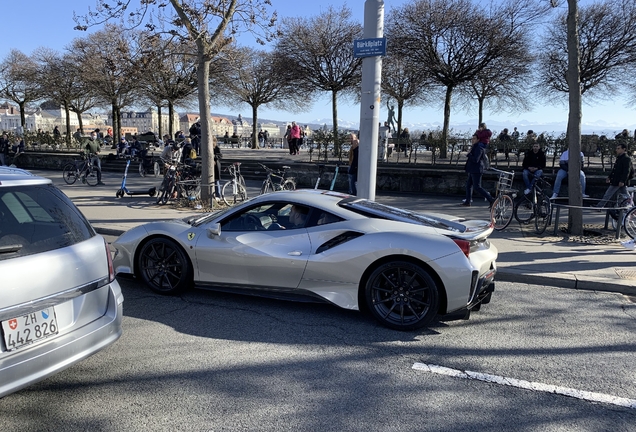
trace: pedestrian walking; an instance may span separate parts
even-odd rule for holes
[[[482,179],[483,173],[488,167],[487,150],[488,146],[479,140],[477,132],[472,136],[471,141],[472,147],[467,155],[467,159],[465,169],[468,175],[466,185],[466,197],[461,205],[467,207],[471,206],[473,188],[477,190],[481,195],[487,199],[491,206],[494,201],[494,199],[489,192],[482,187]]]
[[[8,137],[6,133],[4,133],[0,138],[0,166],[8,165],[7,164],[10,146],[10,143]]]
[[[349,163],[348,171],[349,187],[349,195],[357,195],[357,186],[358,164],[359,142],[356,133],[351,133],[349,136],[350,144],[349,157],[348,155]]]

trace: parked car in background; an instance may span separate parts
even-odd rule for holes
[[[276,192],[259,196],[229,209],[179,220],[147,223],[127,231],[114,242],[116,272],[133,274],[158,293],[175,294],[193,286],[282,298],[310,298],[353,310],[366,309],[383,325],[400,330],[410,330],[426,326],[434,317],[456,312],[464,318],[490,301],[495,284],[497,250],[487,239],[494,229],[489,221],[467,220],[432,214],[422,214],[339,193],[312,189]]]
[[[115,278],[109,246],[96,232],[78,209],[50,180],[16,168],[0,167],[0,397],[4,396],[49,376],[78,362],[115,342],[121,335],[123,294]]]

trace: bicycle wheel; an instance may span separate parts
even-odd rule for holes
[[[163,180],[158,193],[156,203],[159,204],[163,204],[167,203],[172,192],[171,180],[169,177],[165,177]]]
[[[153,173],[156,178],[160,173],[160,166],[159,162],[155,161],[153,164]]]
[[[527,224],[534,216],[534,206],[532,200],[526,195],[521,196],[515,204],[514,211],[514,216],[517,221],[522,224]]]
[[[498,231],[506,228],[510,223],[513,217],[514,208],[514,204],[512,198],[508,195],[503,194],[499,196],[494,202],[491,209],[491,220],[493,221],[494,227]]]
[[[69,163],[64,166],[63,171],[63,178],[66,183],[70,185],[74,184],[78,178],[76,166],[73,164]]]
[[[284,181],[282,185],[282,190],[286,190],[291,191],[296,189],[296,185],[293,179],[288,179]]]
[[[551,213],[551,203],[547,196],[543,196],[539,201],[536,207],[535,224],[535,232],[538,234],[543,234],[545,231],[550,221]]]
[[[625,214],[623,222],[623,226],[627,235],[633,239],[636,239],[636,207],[633,207]]]
[[[225,183],[222,189],[222,198],[224,203],[229,206],[245,201],[247,198],[247,191],[242,185],[237,183],[233,180],[232,180]]]
[[[141,177],[145,177],[146,175],[146,170],[145,170],[143,161],[139,163],[139,173]]]
[[[272,192],[273,188],[271,183],[269,180],[265,180],[262,185],[261,190],[261,194],[264,194]]]
[[[98,182],[97,174],[97,170],[92,168],[90,168],[86,170],[85,179],[87,181],[85,182],[91,186],[96,186]]]

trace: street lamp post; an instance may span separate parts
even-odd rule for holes
[[[362,68],[360,123],[358,177],[357,191],[359,196],[371,200],[375,200],[379,124],[381,100],[380,92],[382,63],[381,56],[375,55],[363,58]],[[366,0],[364,10],[364,30],[363,34],[365,39],[383,38],[384,16],[384,0]]]

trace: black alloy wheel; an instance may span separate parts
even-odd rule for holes
[[[404,261],[393,261],[381,265],[370,276],[365,288],[365,300],[372,315],[385,326],[397,330],[413,330],[426,326],[437,315],[439,302],[439,290],[434,280],[428,272],[416,264]]]
[[[171,240],[164,238],[155,238],[144,244],[139,254],[138,263],[138,272],[145,283],[154,291],[161,294],[172,295],[180,293],[190,286],[192,281],[192,269],[189,260],[179,245]]]

